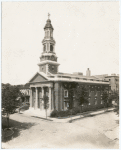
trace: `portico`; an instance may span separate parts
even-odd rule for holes
[[[49,108],[47,109],[51,112],[54,108],[53,99],[53,87],[52,83],[42,84],[43,83],[36,84],[38,83],[34,84],[34,83],[30,85],[30,107],[35,109],[35,110],[37,109],[44,110],[44,103],[43,99],[44,95],[48,96],[49,98],[49,103],[48,101]]]

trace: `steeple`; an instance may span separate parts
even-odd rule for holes
[[[46,22],[46,24],[44,28],[45,34],[43,41],[42,39],[43,51],[40,58],[40,63],[38,64],[39,66],[39,71],[42,72],[47,73],[49,72],[55,74],[58,72],[58,66],[59,64],[57,62],[57,57],[55,51],[55,43],[56,43],[53,37],[53,31],[54,29],[51,23],[51,20],[49,19],[50,15],[48,12],[48,18]]]
[[[45,29],[50,28],[50,29],[54,30],[51,23],[51,20],[49,19],[50,15],[48,12],[48,21],[47,19],[46,24],[44,28]]]

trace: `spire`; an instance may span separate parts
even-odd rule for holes
[[[47,19],[46,24],[44,28],[44,29],[51,28],[53,30],[54,30],[53,26],[52,26],[50,18],[50,14],[48,12],[48,21]]]
[[[47,74],[49,72],[53,74],[57,74],[58,70],[59,63],[57,61],[57,57],[55,51],[55,43],[56,43],[53,37],[53,29],[50,18],[50,14],[48,12],[48,18],[46,22],[46,24],[44,28],[45,34],[44,39],[42,41],[43,51],[40,57],[40,63],[38,64],[39,68],[39,71],[42,72],[46,73]]]
[[[50,16],[50,15],[48,12],[48,20]]]

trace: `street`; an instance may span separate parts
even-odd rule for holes
[[[20,132],[10,140],[2,143],[2,148],[33,148],[84,148],[89,149],[93,148],[104,149],[114,149],[119,148],[118,141],[119,137],[118,136],[119,131],[118,116],[113,112],[107,112],[107,113],[91,117],[87,117],[82,119],[76,120],[71,123],[58,123],[51,121],[33,117],[22,115],[24,114],[15,114],[11,115],[10,119],[11,119],[10,123],[14,122],[13,124],[15,128],[16,131]]]

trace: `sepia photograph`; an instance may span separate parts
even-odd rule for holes
[[[120,5],[118,1],[47,1],[2,1],[1,6],[1,90],[1,149],[41,149],[48,148],[63,149],[119,149],[119,118],[120,116],[119,109],[119,42]]]

